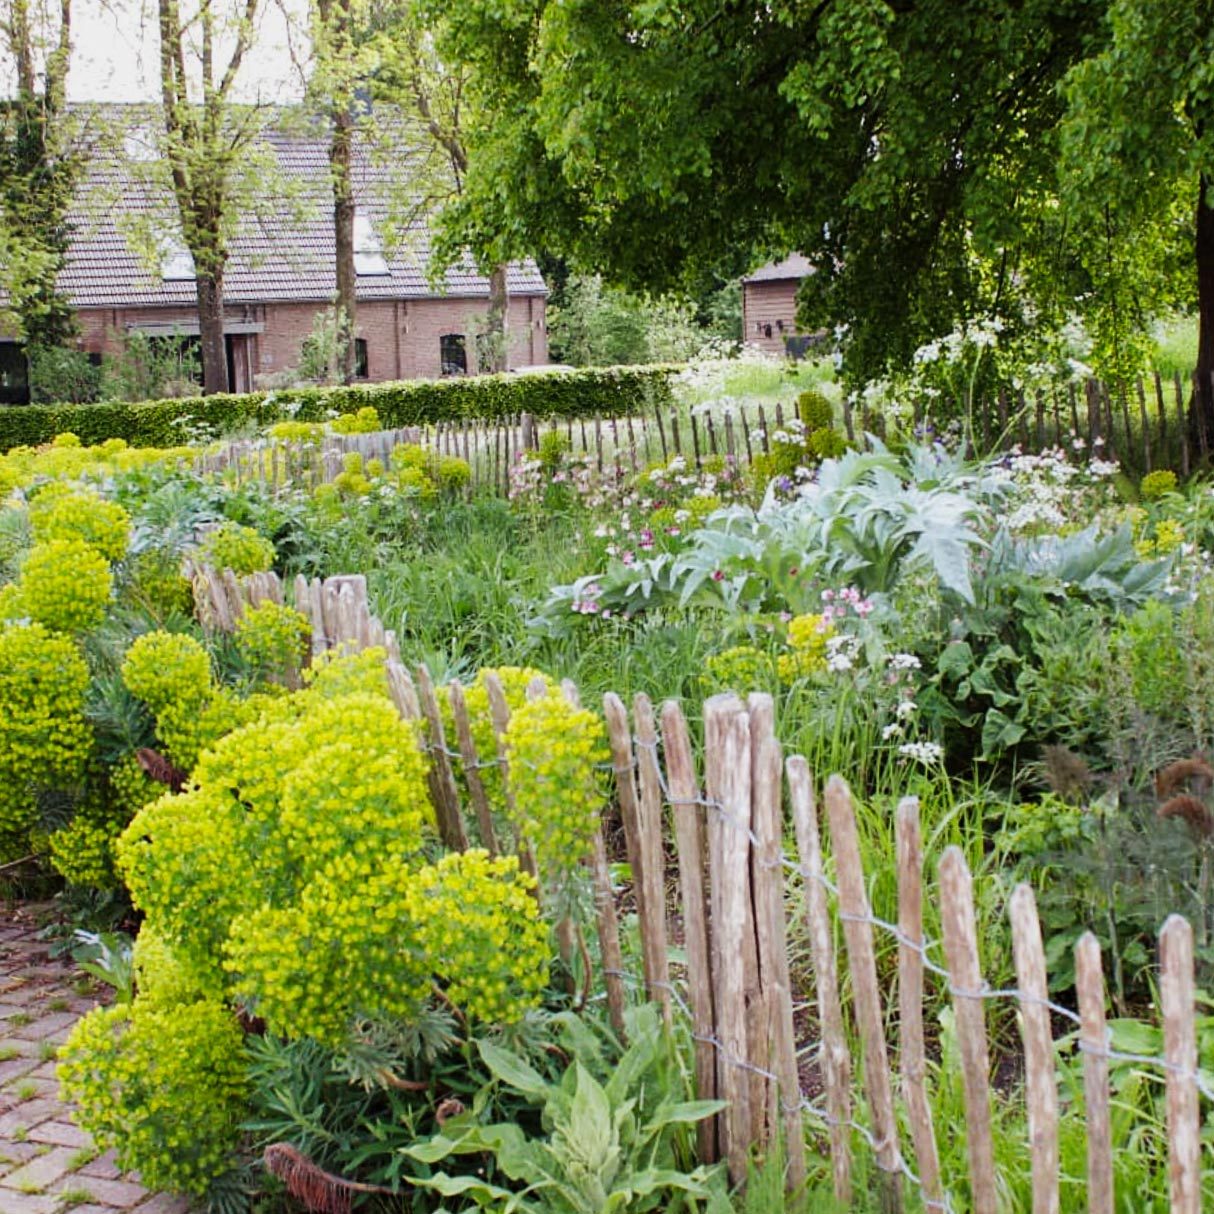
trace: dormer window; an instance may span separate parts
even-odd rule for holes
[[[356,210],[353,228],[354,260],[356,276],[390,276],[390,271],[382,251],[382,245],[368,216],[362,210]]]
[[[162,245],[160,267],[162,280],[166,282],[196,281],[196,270],[193,256],[185,245],[176,241],[167,241]]]
[[[125,132],[123,139],[124,154],[129,161],[143,163],[153,163],[160,159],[160,155],[156,136],[148,126],[135,126]]]

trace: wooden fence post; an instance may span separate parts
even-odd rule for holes
[[[481,844],[493,857],[499,853],[489,802],[481,775],[466,702],[462,686],[458,680],[452,680],[448,687],[448,693],[467,785],[476,814]]]
[[[705,828],[700,812],[701,800],[687,723],[677,702],[667,700],[662,709],[662,733],[668,788],[675,828],[683,911],[688,983],[695,1040],[696,1092],[698,1099],[716,1099],[716,1057],[711,1039],[714,1033],[713,977],[705,885]],[[700,1160],[710,1163],[718,1159],[715,1118],[698,1122],[697,1133]]]
[[[802,756],[792,756],[785,762],[803,882],[810,944],[815,974],[822,1041],[822,1058],[831,1146],[833,1185],[836,1201],[844,1209],[851,1205],[850,1096],[851,1062],[838,988],[832,925],[829,912],[816,807],[807,763]]]
[[[647,958],[646,969],[650,987],[650,997],[660,1003],[665,1021],[671,1023],[671,993],[667,943],[664,873],[662,795],[657,750],[657,734],[652,704],[647,696],[639,694],[634,698],[633,711],[636,733],[636,757],[640,794],[638,805],[639,847],[646,916],[642,924],[642,946]]]
[[[960,847],[949,846],[940,863],[940,893],[943,934],[954,1006],[957,1035],[962,1064],[967,1128],[967,1143],[974,1214],[997,1214],[989,1085],[989,1063],[971,877]]]
[[[806,1179],[799,1076],[797,1065],[785,920],[782,839],[782,775],[781,749],[774,730],[774,706],[770,694],[752,694],[749,698],[753,771],[753,824],[756,840],[752,863],[760,980],[767,1012],[766,1057],[751,1060],[775,1071],[779,1083],[769,1083],[769,1136],[781,1127],[787,1156],[786,1190],[792,1195],[800,1191]]]
[[[1020,994],[1022,1036],[1025,1052],[1027,1113],[1030,1139],[1034,1214],[1059,1214],[1059,1183],[1058,1102],[1055,1076],[1053,1042],[1051,1034],[1045,957],[1039,921],[1032,888],[1022,882],[1014,890],[1009,903],[1009,915],[1012,927],[1014,957]]]
[[[659,976],[653,967],[652,953],[645,946],[644,924],[649,920],[649,909],[646,902],[647,889],[644,878],[644,857],[641,845],[640,809],[636,781],[636,771],[628,713],[622,701],[615,693],[607,692],[603,699],[604,715],[607,727],[614,774],[637,912],[638,925],[642,925],[642,958],[649,998],[658,998],[654,985]]]
[[[1080,1018],[1080,1048],[1083,1053],[1088,1176],[1088,1214],[1114,1214],[1109,1077],[1107,1051],[1104,984],[1099,943],[1090,930],[1080,938],[1075,947],[1076,988]]]
[[[429,724],[431,767],[431,786],[434,799],[440,836],[445,846],[450,850],[465,851],[468,845],[460,812],[458,792],[447,753],[443,725],[432,679],[425,665],[418,665],[416,672],[420,701],[424,715]]]
[[[749,1081],[746,1070],[748,1055],[743,957],[748,918],[751,791],[751,765],[749,720],[741,701],[734,695],[712,696],[704,705],[709,797],[714,801],[712,830],[718,837],[710,850],[716,954],[722,964],[714,969],[718,1040],[720,1045],[719,1095],[729,1103],[723,1117],[727,1130],[725,1149],[731,1183],[738,1185],[745,1183],[750,1155],[751,1115]]]
[[[899,803],[896,819],[899,913],[898,926],[903,939],[899,945],[899,976],[900,1048],[903,1088],[923,1197],[938,1202],[941,1198],[939,1161],[926,1086],[926,1055],[923,1020],[924,970],[922,916],[922,852],[918,800],[908,796]]]
[[[901,1160],[876,967],[872,923],[850,790],[840,776],[832,775],[826,784],[825,800],[835,858],[839,913],[847,945],[849,969],[852,976],[856,1016],[865,1060],[864,1079],[873,1126],[876,1160],[885,1177],[881,1199],[885,1210],[901,1210]]]
[[[592,869],[595,891],[596,917],[609,1013],[613,1027],[621,1042],[626,1042],[624,1013],[625,997],[623,978],[623,963],[618,924],[604,838],[601,827],[596,831],[593,844]]]
[[[1165,922],[1160,934],[1160,997],[1163,1025],[1166,1071],[1170,1196],[1170,1214],[1201,1214],[1200,1117],[1196,1069],[1194,959],[1192,926],[1182,917],[1173,913]]]

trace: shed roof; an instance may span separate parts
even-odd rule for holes
[[[817,269],[800,253],[793,253],[781,260],[764,265],[743,279],[744,284],[768,281],[799,280],[814,274]]]
[[[167,306],[195,306],[196,296],[193,278],[163,279],[140,246],[149,242],[136,234],[155,230],[171,245],[177,218],[167,184],[159,182],[154,164],[137,164],[129,157],[156,112],[136,106],[110,108],[108,119],[127,127],[127,140],[113,140],[90,156],[87,175],[71,217],[73,236],[59,286],[76,308]],[[267,192],[241,216],[231,241],[224,285],[224,303],[325,302],[334,297],[336,264],[327,133],[321,127],[299,129],[282,123],[263,132],[255,153],[268,161]],[[384,251],[388,273],[358,276],[357,295],[360,300],[487,297],[490,283],[469,259],[448,269],[436,282],[430,282],[430,238],[425,222],[412,222]],[[356,203],[381,237],[419,156],[404,146],[387,156],[358,147],[354,171]],[[508,266],[508,291],[515,295],[544,295],[547,291],[536,264],[531,259]]]

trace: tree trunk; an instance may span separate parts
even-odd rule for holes
[[[1202,173],[1197,205],[1195,246],[1197,267],[1199,312],[1197,361],[1195,371],[1195,390],[1192,403],[1191,428],[1197,448],[1205,454],[1214,447],[1214,179]]]
[[[352,161],[354,126],[353,114],[347,109],[336,108],[334,112],[330,154],[333,187],[336,272],[337,354],[339,365],[336,369],[342,382],[349,383],[355,378],[356,366],[355,329],[357,304],[354,236],[355,204],[353,189]]]
[[[196,279],[196,291],[201,340],[201,349],[203,372],[203,390],[204,394],[223,393],[229,390],[228,372],[224,331],[223,272],[207,274],[200,270]]]
[[[481,370],[499,373],[508,369],[508,327],[507,323],[508,299],[507,266],[503,263],[494,267],[489,278],[489,300],[486,324],[486,348],[489,364]]]

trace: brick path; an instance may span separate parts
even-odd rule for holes
[[[109,1153],[99,1156],[89,1136],[72,1123],[68,1108],[58,1101],[54,1053],[76,1020],[98,1002],[100,993],[88,977],[75,975],[71,964],[50,960],[47,945],[37,939],[39,906],[10,906],[0,903],[0,1214],[185,1214],[190,1205],[181,1199],[147,1193],[134,1178],[122,1176]]]

